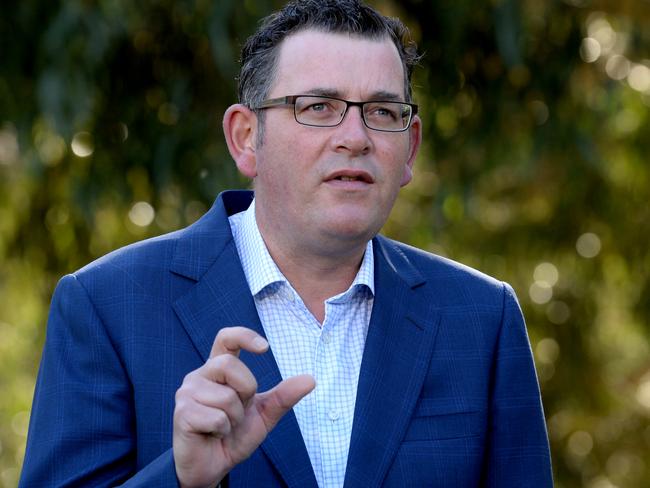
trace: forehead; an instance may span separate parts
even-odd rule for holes
[[[398,97],[402,97],[405,91],[403,66],[396,47],[389,38],[370,39],[353,35],[334,33],[327,33],[315,30],[305,30],[289,36],[281,43],[276,68],[275,79],[269,97],[302,94],[307,94],[314,91],[330,91],[336,95],[354,100],[362,100],[371,97],[373,93],[393,93]]]

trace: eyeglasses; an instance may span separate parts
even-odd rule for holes
[[[265,100],[252,110],[257,110],[275,107],[293,105],[295,120],[302,125],[318,127],[333,127],[339,125],[343,120],[350,106],[356,106],[360,107],[363,121],[366,127],[373,130],[391,132],[401,132],[408,129],[418,109],[417,105],[404,102],[388,101],[376,101],[354,102],[327,96],[295,95]]]

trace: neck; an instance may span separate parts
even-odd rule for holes
[[[271,256],[280,270],[291,284],[315,318],[322,324],[325,313],[325,300],[347,290],[355,279],[363,259],[367,243],[344,249],[340,249],[335,253],[330,250],[326,253],[310,252],[304,249],[295,249],[282,243],[277,242],[260,227],[260,231]]]

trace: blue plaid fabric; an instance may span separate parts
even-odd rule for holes
[[[352,427],[360,368],[374,297],[374,261],[372,245],[368,243],[361,266],[355,279],[347,291],[325,301],[325,318],[322,325],[313,316],[272,259],[261,236],[255,220],[255,201],[247,211],[236,214],[229,218],[235,242],[246,278],[252,293],[262,325],[283,378],[306,373],[312,375],[316,381],[316,389],[295,406],[294,410],[319,486],[325,488],[343,487]]]
[[[302,427],[294,414],[284,416],[257,450],[228,474],[230,487],[318,488],[306,444],[320,467],[315,470],[320,481],[339,483],[345,468],[345,488],[408,487],[552,488],[549,448],[534,367],[524,322],[512,288],[464,266],[378,236],[373,241],[374,267],[368,261],[362,269],[375,270],[371,324],[368,324],[346,469],[341,463],[338,479],[325,471],[334,464],[323,454],[334,438],[322,436],[315,448],[310,441],[304,418],[321,420],[320,429],[337,428],[347,414],[322,403],[335,397],[329,391],[357,370],[346,365],[354,353],[331,354],[324,331],[335,331],[342,322],[331,320],[335,306],[328,306],[328,320],[318,339],[325,344],[304,355],[306,364],[294,372],[316,372],[318,386],[313,395],[312,412],[307,418],[300,413]],[[172,451],[174,394],[187,373],[203,366],[220,329],[242,323],[259,333],[264,332],[232,235],[228,216],[246,210],[254,196],[249,192],[232,191],[221,194],[208,214],[187,229],[118,250],[61,279],[53,298],[32,412],[20,487],[91,486],[178,487]],[[281,374],[271,353],[240,356],[265,391],[280,382]],[[318,364],[339,366],[328,386]],[[311,322],[296,320],[288,340],[301,336],[294,330]],[[287,375],[275,337],[270,342]]]

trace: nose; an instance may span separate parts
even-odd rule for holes
[[[365,125],[362,118],[361,107],[350,106],[340,124],[336,126],[332,141],[337,152],[348,152],[350,156],[356,156],[368,153],[371,149],[372,145],[372,141],[369,136],[369,129]]]

